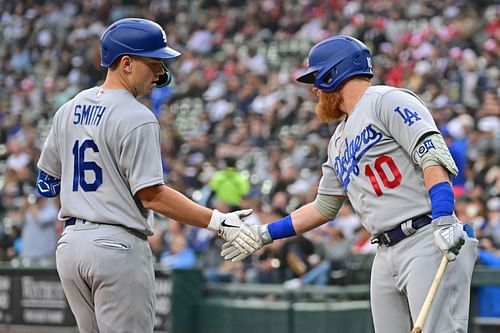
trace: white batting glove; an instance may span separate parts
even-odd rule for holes
[[[265,245],[270,243],[273,241],[269,233],[267,225],[251,225],[241,224],[240,231],[232,241],[224,243],[221,251],[221,255],[226,260],[230,260],[234,262],[243,260],[250,255],[254,253]]]
[[[234,239],[238,233],[240,229],[240,227],[243,223],[242,219],[252,214],[253,210],[251,209],[241,210],[228,213],[222,213],[216,209],[214,209],[207,229],[212,231],[225,240],[230,241]]]
[[[465,235],[462,224],[459,223],[455,216],[450,215],[450,216],[439,217],[439,218],[433,220],[432,223],[434,231],[435,242],[438,247],[443,253],[447,257],[448,261],[454,261],[465,241]]]

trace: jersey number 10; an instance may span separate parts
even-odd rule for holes
[[[102,169],[95,161],[85,161],[85,152],[87,149],[91,149],[95,152],[99,152],[99,149],[93,140],[88,139],[79,144],[79,140],[75,141],[72,151],[74,159],[74,170],[72,191],[78,191],[79,186],[86,192],[96,191],[102,183]],[[85,175],[86,171],[94,174],[94,182],[87,182]]]
[[[397,187],[401,182],[402,176],[396,164],[391,156],[383,155],[376,159],[374,164],[374,168],[385,188],[389,188],[391,189]],[[384,195],[379,184],[377,178],[373,169],[368,163],[365,167],[365,174],[369,179],[377,196]],[[383,167],[385,164],[392,174],[392,179],[389,179],[385,169]]]

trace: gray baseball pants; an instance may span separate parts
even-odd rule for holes
[[[155,285],[152,253],[147,241],[132,234],[122,227],[87,222],[83,223],[79,220],[75,225],[66,227],[57,245],[56,254],[57,270],[67,299],[81,333],[122,333],[153,332],[155,313]]]
[[[372,266],[371,285],[371,306],[375,329],[375,333],[395,333],[410,332],[424,302],[440,263],[443,255],[435,244],[431,224],[419,230],[414,234],[391,247],[379,246]],[[476,258],[478,241],[474,238],[466,237],[466,241],[455,261],[449,263],[435,297],[427,319],[423,327],[423,333],[463,333],[467,332],[471,278]]]

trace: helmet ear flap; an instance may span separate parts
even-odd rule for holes
[[[160,88],[165,86],[169,84],[171,81],[172,76],[171,75],[169,71],[168,71],[163,74],[160,75],[158,80],[156,82],[156,87]]]
[[[162,66],[165,72],[159,76],[159,78],[156,82],[156,87],[161,88],[171,83],[172,77],[171,73],[168,69],[166,65],[162,62]]]

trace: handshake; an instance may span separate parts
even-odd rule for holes
[[[268,230],[267,225],[248,225],[243,222],[243,218],[247,217],[253,213],[253,209],[241,210],[229,213],[222,213],[215,209],[212,214],[209,225],[206,228],[216,233],[227,242],[222,245],[221,255],[225,260],[240,261],[249,256],[265,245],[273,242]]]

